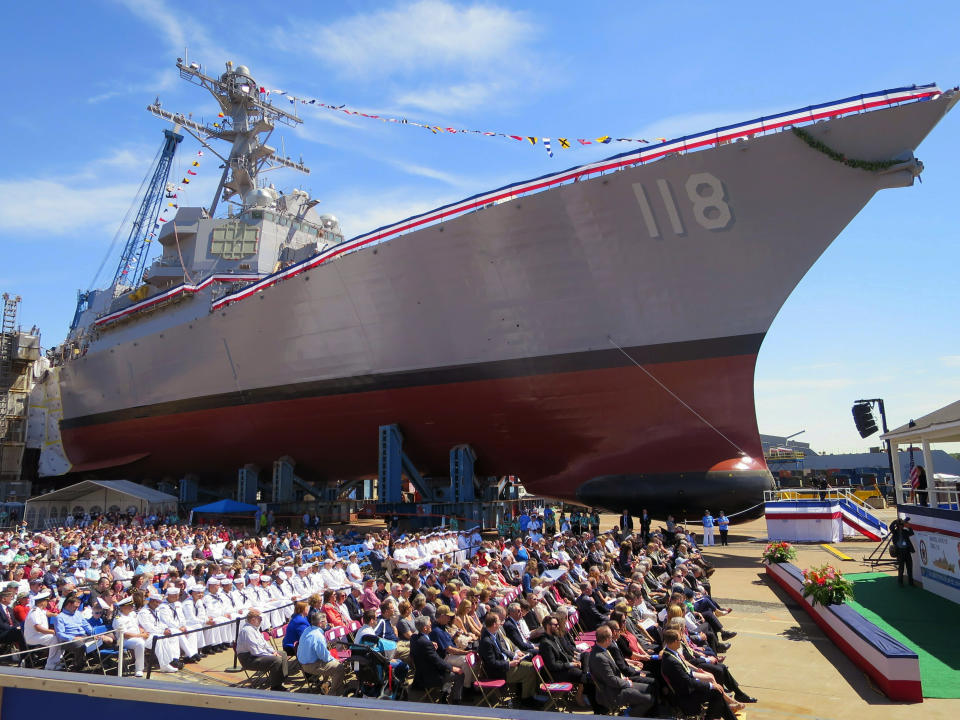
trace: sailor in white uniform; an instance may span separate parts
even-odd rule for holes
[[[260,598],[260,574],[255,572],[249,575],[247,579],[248,584],[241,589],[241,593],[245,599],[245,603],[248,609],[248,614],[250,609],[261,609],[263,603]]]
[[[147,600],[147,605],[140,610],[137,616],[139,625],[149,634],[146,645],[153,648],[161,672],[169,673],[176,672],[179,668],[172,663],[179,662],[179,646],[176,639],[164,639],[165,635],[170,635],[172,631],[161,621],[158,609],[163,599],[157,591],[151,591]],[[156,644],[152,643],[156,637]]]
[[[293,613],[293,609],[292,605],[293,601],[293,589],[291,585],[286,571],[281,570],[277,572],[274,584],[279,592],[283,600],[283,605],[281,609],[285,622],[289,620]]]
[[[273,629],[282,627],[284,623],[284,615],[282,610],[280,609],[286,602],[278,587],[273,583],[273,577],[269,575],[261,575],[261,585],[267,594],[268,600],[266,604],[266,611],[263,615],[267,629]]]
[[[213,620],[215,626],[233,619],[229,613],[229,609],[225,606],[222,598],[220,581],[215,578],[209,578],[207,582],[207,595],[203,598],[209,620]],[[233,627],[229,625],[222,625],[218,627],[211,628],[216,638],[213,649],[220,650],[226,649],[233,640]]]
[[[239,616],[245,617],[251,606],[250,602],[244,593],[245,586],[245,582],[242,575],[238,575],[233,580],[232,587],[229,594],[233,600],[235,609]]]
[[[199,649],[201,653],[213,652],[212,647],[218,644],[218,635],[216,630],[206,627],[214,623],[209,617],[203,600],[204,590],[203,586],[196,584],[190,589],[190,598],[182,603],[188,627],[192,629],[199,627],[205,628],[202,633],[197,633],[202,636],[202,640],[198,640]]]
[[[116,603],[117,613],[113,620],[113,628],[116,634],[118,646],[123,635],[123,648],[133,651],[135,661],[135,677],[143,677],[146,641],[150,636],[148,632],[140,627],[137,613],[133,612],[133,598],[128,597]]]
[[[346,578],[351,585],[362,588],[362,580],[363,576],[358,563],[358,555],[355,551],[350,553],[346,570]]]
[[[23,631],[25,642],[30,646],[48,646],[58,644],[55,632],[50,626],[47,609],[51,595],[50,590],[43,590],[34,595],[34,607],[28,614],[24,624]],[[58,646],[49,649],[45,669],[53,670],[62,657],[62,646]]]
[[[167,601],[158,608],[158,614],[161,621],[170,629],[172,634],[177,635],[182,657],[188,662],[199,662],[197,643],[199,633],[191,634],[178,634],[188,632],[187,621],[182,606],[179,600],[180,592],[178,588],[171,586],[166,591]]]
[[[309,568],[305,565],[300,565],[289,581],[292,589],[292,598],[298,600],[307,598],[311,593],[307,585],[307,575]]]

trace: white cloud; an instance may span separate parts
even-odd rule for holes
[[[475,108],[496,97],[502,105],[510,94],[523,87],[528,94],[534,76],[542,83],[543,76],[538,70],[539,60],[530,46],[538,31],[537,25],[524,12],[488,5],[460,5],[442,0],[420,0],[413,3],[357,14],[329,24],[293,23],[274,32],[277,48],[282,51],[306,49],[321,61],[324,67],[352,79],[376,80],[382,88],[392,81],[393,102],[404,108],[441,113],[453,113]],[[432,79],[429,85],[422,83],[425,72]]]
[[[746,121],[777,112],[769,108],[759,108],[747,109],[731,112],[713,112],[691,113],[671,116],[650,122],[637,130],[631,137],[653,140],[660,137],[672,139]]]
[[[148,24],[162,35],[169,47],[179,53],[194,39],[199,29],[192,21],[187,24],[182,24],[178,19],[183,14],[170,8],[161,0],[116,0],[130,12]],[[188,35],[187,27],[193,28],[192,32]]]
[[[403,106],[436,113],[454,113],[479,106],[498,95],[502,88],[499,82],[494,81],[486,83],[475,82],[455,85],[447,87],[438,87],[407,91],[399,94],[394,101]]]
[[[453,197],[432,197],[424,199],[422,190],[410,188],[400,188],[377,195],[377,202],[372,203],[368,194],[346,191],[336,196],[325,198],[323,204],[324,212],[331,212],[339,218],[346,237],[349,238],[377,228],[432,209],[456,198]]]
[[[46,237],[52,234],[63,234],[69,231],[99,226],[118,225],[137,190],[137,183],[121,183],[107,186],[93,184],[80,186],[56,180],[29,179],[25,180],[0,181],[0,214],[4,219],[5,233],[15,232],[21,236],[37,236]]]
[[[382,158],[390,165],[406,173],[435,180],[458,188],[462,188],[473,184],[473,181],[468,181],[464,178],[429,167],[407,162],[400,160]]]
[[[0,178],[0,210],[5,232],[13,232],[27,240],[64,234],[78,240],[77,231],[82,231],[87,243],[95,245],[99,236],[113,237],[132,204],[137,199],[143,177],[152,169],[153,154],[144,146],[116,148],[103,157],[94,159],[72,172],[36,177]],[[214,158],[200,166],[198,175],[185,191],[179,193],[181,206],[207,204],[219,179]],[[176,184],[193,158],[182,153],[177,156],[170,174],[170,182]]]
[[[947,367],[960,367],[960,355],[948,355],[946,356],[941,356],[939,360],[941,364]]]
[[[358,15],[327,25],[301,27],[298,34],[304,42],[302,46],[284,39],[286,46],[304,47],[330,65],[347,74],[382,77],[389,74],[406,73],[452,65],[479,67],[492,62],[499,65],[504,57],[529,41],[536,30],[523,14],[509,9],[477,5],[463,7],[440,0],[421,0],[412,4],[400,4],[396,7]]]

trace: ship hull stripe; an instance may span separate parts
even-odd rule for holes
[[[623,153],[595,163],[576,167],[528,181],[516,183],[382,227],[348,241],[241,290],[224,297],[211,304],[214,311],[283,280],[315,267],[331,259],[364,246],[498,201],[512,198],[521,193],[535,192],[587,176],[658,159],[670,154],[699,149],[738,138],[780,129],[787,126],[890,106],[898,103],[928,100],[941,94],[937,86],[922,86],[877,92],[780,114],[725,127],[655,145],[645,149]]]
[[[119,421],[225,407],[306,397],[335,395],[433,385],[443,385],[481,380],[515,378],[623,367],[633,364],[632,359],[641,364],[680,362],[741,355],[756,355],[763,340],[763,334],[749,335],[670,343],[624,349],[629,358],[618,349],[610,349],[497,361],[403,372],[338,378],[278,386],[239,390],[235,392],[193,398],[64,419],[60,424],[63,429],[105,424]]]
[[[571,499],[593,497],[598,505],[618,507],[610,489],[641,502],[654,502],[694,511],[708,490],[713,502],[731,513],[757,504],[769,486],[753,412],[752,384],[756,355],[750,354],[648,364],[647,369],[677,395],[673,396],[633,365],[517,377],[492,378],[316,396],[287,396],[261,402],[117,420],[111,423],[63,429],[64,446],[72,463],[80,467],[100,465],[119,454],[147,453],[143,459],[124,467],[123,476],[141,478],[188,472],[222,479],[249,462],[268,472],[275,460],[291,455],[301,476],[319,480],[370,477],[378,474],[377,427],[395,422],[403,434],[404,450],[423,473],[433,477],[448,475],[450,449],[466,442],[476,451],[478,475],[518,475],[529,492]],[[709,426],[678,401],[678,397],[709,421]]]
[[[211,304],[211,310],[217,310],[286,279],[307,271],[344,254],[403,233],[524,193],[536,192],[588,176],[658,159],[670,154],[700,149],[739,138],[781,129],[787,126],[881,108],[900,103],[928,100],[940,95],[940,90],[934,85],[906,87],[870,93],[723,127],[613,156],[604,160],[502,187],[374,230],[347,241],[217,300]],[[159,295],[97,319],[95,325],[102,327],[182,293],[195,293],[215,280],[224,281],[220,276],[213,276],[196,285],[184,284]],[[245,281],[258,279],[227,275],[230,281]]]

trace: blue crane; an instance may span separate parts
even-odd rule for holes
[[[164,143],[152,176],[148,183],[125,245],[112,284],[116,296],[124,288],[135,287],[139,282],[143,272],[151,233],[157,221],[166,191],[167,183],[177,145],[183,140],[183,135],[170,130],[164,130]]]

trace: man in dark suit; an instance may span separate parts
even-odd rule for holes
[[[569,648],[560,640],[560,620],[551,614],[544,618],[543,624],[545,633],[541,638],[539,644],[539,652],[544,661],[545,666],[553,680],[559,682],[569,682],[582,685],[584,681],[585,673],[575,655],[570,653]]]
[[[582,583],[580,587],[581,592],[580,596],[576,599],[575,604],[579,613],[579,621],[584,630],[588,632],[596,630],[600,625],[608,620],[608,616],[599,611],[592,596],[593,589],[590,583]]]
[[[26,649],[26,645],[23,634],[18,621],[10,608],[15,596],[14,590],[5,589],[0,597],[0,642],[12,643],[20,650]]]
[[[351,589],[350,593],[346,598],[344,603],[347,608],[351,619],[355,621],[361,621],[363,614],[363,609],[360,604],[359,600],[362,591],[358,586],[354,585]]]
[[[650,693],[645,691],[646,687],[635,683],[621,675],[609,651],[613,641],[610,628],[602,626],[597,629],[596,643],[588,655],[590,674],[596,686],[596,699],[607,715],[624,705],[629,706],[630,716],[642,716],[654,705],[654,698]]]
[[[417,689],[441,688],[440,701],[452,704],[459,704],[461,697],[464,679],[463,671],[441,658],[429,636],[432,629],[430,618],[426,616],[420,616],[414,621],[418,632],[410,644],[410,652],[415,671],[413,685]]]
[[[640,523],[642,538],[642,542],[645,544],[649,543],[651,523],[652,521],[646,509],[644,507],[640,519]]]
[[[624,535],[630,534],[634,526],[632,517],[627,509],[624,509],[620,519],[620,526],[621,530]]]
[[[682,711],[689,714],[698,714],[705,703],[708,707],[706,717],[728,720],[735,720],[736,716],[728,705],[719,684],[708,674],[691,668],[683,658],[681,652],[682,643],[680,633],[672,628],[664,631],[665,648],[661,656],[661,674],[665,682],[674,694],[677,704]]]
[[[483,619],[484,626],[479,640],[478,653],[487,679],[504,679],[509,683],[521,683],[521,704],[530,709],[542,709],[542,704],[533,697],[538,684],[538,677],[532,663],[513,656],[504,649],[496,635],[502,626],[497,612],[488,612]]]
[[[522,651],[528,654],[535,654],[537,650],[536,646],[526,639],[520,627],[520,623],[523,622],[522,615],[522,610],[519,603],[514,602],[509,605],[507,609],[507,617],[503,624],[503,630],[507,637],[513,645]]]

